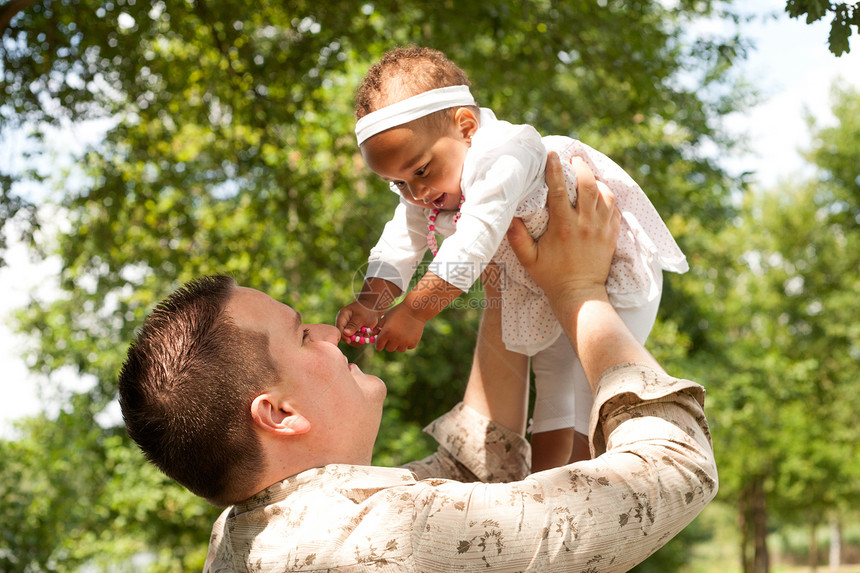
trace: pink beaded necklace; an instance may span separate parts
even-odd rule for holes
[[[428,226],[427,243],[434,257],[437,255],[438,249],[438,245],[435,233],[435,225],[440,209],[436,208],[433,208],[428,218],[429,220]],[[460,209],[464,201],[465,197],[461,194],[457,210],[453,218],[454,225],[456,225],[461,215]]]

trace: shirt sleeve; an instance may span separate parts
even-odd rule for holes
[[[433,478],[443,478],[466,482],[509,482],[525,478],[530,472],[531,451],[528,442],[519,434],[493,421],[461,402],[450,411],[429,424],[424,431],[438,441],[439,447],[435,453],[422,460],[402,466],[412,471],[418,479]]]
[[[717,473],[703,406],[704,389],[693,382],[677,379],[640,365],[620,365],[602,376],[596,399],[592,448],[601,455],[594,459],[537,473],[522,481],[508,484],[460,484],[453,482],[426,484],[416,493],[413,532],[416,565],[419,570],[448,570],[484,567],[517,570],[625,572],[650,555],[685,527],[717,493]]]
[[[443,242],[429,269],[451,285],[467,292],[497,251],[510,225],[520,201],[543,181],[546,153],[539,133],[529,125],[512,125],[505,122],[495,122],[490,128],[478,130],[464,164],[462,183],[465,200],[461,208],[461,215],[454,233]]]
[[[421,208],[409,204],[402,198],[392,218],[385,226],[379,241],[370,251],[366,278],[382,278],[397,285],[402,291],[406,290],[415,271],[428,247],[426,238],[427,228],[426,218]]]

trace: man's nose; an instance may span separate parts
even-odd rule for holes
[[[340,339],[340,332],[334,325],[318,324],[304,326],[310,329],[310,334],[314,340],[319,340],[329,342],[336,345]]]

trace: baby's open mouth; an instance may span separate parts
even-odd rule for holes
[[[443,207],[445,199],[445,195],[443,194],[438,197],[438,198],[434,199],[431,203],[435,208],[440,209]]]

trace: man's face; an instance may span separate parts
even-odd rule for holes
[[[333,455],[332,463],[369,464],[373,446],[378,431],[386,388],[380,378],[363,373],[355,364],[350,364],[337,345],[341,335],[335,326],[319,324],[303,324],[299,312],[259,291],[237,286],[227,306],[227,311],[238,327],[266,334],[269,341],[269,350],[278,374],[277,390],[283,392],[289,404],[311,423],[311,430]]]

